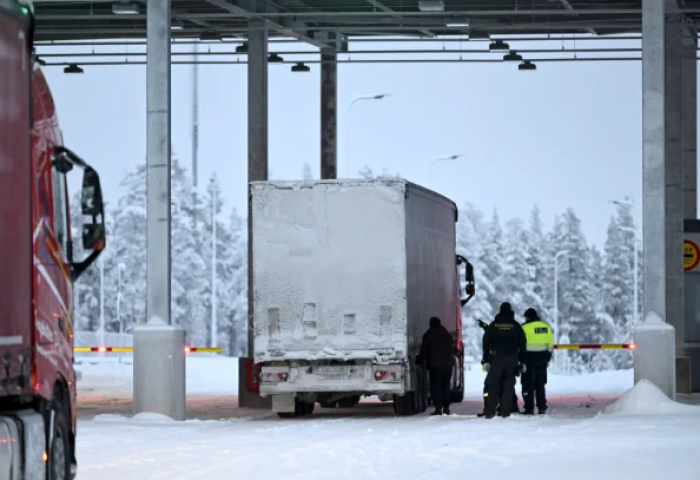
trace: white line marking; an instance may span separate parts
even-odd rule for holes
[[[0,346],[19,345],[23,344],[23,337],[18,335],[19,336],[0,336]]]

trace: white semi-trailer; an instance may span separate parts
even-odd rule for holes
[[[316,402],[326,407],[355,405],[363,395],[379,395],[382,400],[393,400],[396,414],[409,415],[425,411],[429,400],[426,368],[416,363],[423,333],[428,329],[430,317],[437,316],[454,337],[453,401],[463,400],[463,356],[461,310],[460,264],[464,264],[467,299],[475,292],[471,265],[455,252],[456,204],[443,196],[401,179],[373,180],[329,180],[310,182],[251,182],[253,246],[254,330],[254,359],[260,368],[260,395],[272,397],[272,409],[284,418],[310,414]]]

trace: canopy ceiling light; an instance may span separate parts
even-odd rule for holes
[[[84,73],[84,70],[76,64],[70,64],[70,65],[64,68],[64,73],[69,74],[80,74]]]
[[[535,64],[530,61],[526,60],[522,62],[524,63],[519,64],[518,69],[522,71],[535,71],[537,68]]]
[[[444,12],[444,4],[442,0],[419,0],[418,7],[421,12]]]
[[[520,61],[522,60],[522,56],[518,54],[514,51],[512,49],[509,53],[504,55],[503,58],[504,61]]]
[[[302,62],[298,62],[297,64],[291,67],[291,71],[296,73],[297,72],[310,72],[310,67],[306,65]]]
[[[276,53],[271,53],[268,58],[268,62],[271,63],[283,63],[284,61],[284,59]]]
[[[509,44],[505,43],[501,40],[496,40],[489,45],[489,50],[492,51],[506,51],[510,50]]]
[[[121,2],[117,3],[113,3],[112,10],[114,14],[124,15],[128,15],[139,14],[140,12],[139,6],[135,3],[131,2]]]

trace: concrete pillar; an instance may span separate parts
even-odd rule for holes
[[[673,141],[676,134],[672,130],[667,138],[666,93],[667,78],[666,49],[666,0],[642,0],[643,98],[643,249],[644,271],[643,321],[635,329],[635,343],[639,344],[635,352],[635,381],[646,379],[655,384],[671,398],[675,398],[675,359],[664,352],[675,351],[674,336],[667,333],[672,326],[665,322],[667,313],[667,285],[669,281],[666,265],[669,227],[675,225],[667,222],[666,196],[667,192],[667,140]],[[671,280],[676,275],[671,270]],[[682,257],[680,248],[677,255]]]
[[[268,57],[267,30],[266,21],[259,19],[251,19],[249,23],[250,30],[248,44],[248,182],[268,180]],[[248,335],[248,358],[254,358],[253,341],[254,326],[253,309],[254,301],[253,280],[253,243],[252,220],[252,205],[249,197],[248,206],[248,313],[249,322]],[[244,374],[239,376],[239,406],[255,408],[271,408],[271,403],[269,397],[264,399],[254,392],[248,392],[245,387],[245,363],[247,359],[241,359],[242,365],[239,365],[239,372]]]
[[[666,241],[666,322],[673,326],[675,330],[676,351],[682,354],[684,317],[683,296],[684,279],[683,258],[683,169],[683,59],[684,54],[683,43],[685,26],[681,13],[667,13],[665,25],[665,207]]]
[[[684,32],[683,55],[683,156],[684,197],[683,201],[684,219],[697,219],[697,85],[697,68],[696,49],[697,41],[686,28]]]
[[[184,331],[178,327],[171,326],[171,270],[170,266],[171,170],[171,47],[171,1],[149,3],[147,14],[147,293],[147,324],[135,329],[133,377],[134,395],[134,413],[148,412],[165,414],[179,420],[185,420],[185,396]]]
[[[321,52],[321,103],[321,179],[337,179],[337,52],[333,49],[323,49]]]

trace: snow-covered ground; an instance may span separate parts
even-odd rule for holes
[[[117,354],[96,354],[92,356],[76,356],[77,368],[82,376],[78,383],[78,395],[97,395],[115,398],[132,398],[132,367],[133,357],[125,354],[120,364]],[[238,360],[234,358],[202,354],[191,354],[187,358],[186,369],[187,375],[186,380],[187,396],[192,397],[232,395],[238,395]],[[618,396],[633,386],[633,374],[631,370],[603,372],[582,376],[549,375],[548,392],[553,395],[593,395]],[[481,371],[480,366],[472,366],[465,371],[465,393],[467,397],[481,398],[485,373]]]
[[[565,478],[569,480],[632,478],[636,480],[677,479],[698,480],[700,476],[700,408],[673,403],[652,385],[641,383],[613,404],[614,399],[632,387],[632,371],[610,372],[574,377],[550,376],[551,416],[484,420],[472,415],[480,410],[483,373],[474,368],[467,376],[469,399],[455,408],[451,417],[428,417],[394,418],[390,405],[371,400],[347,411],[318,409],[309,417],[286,421],[271,417],[252,419],[230,410],[225,420],[174,422],[149,413],[130,418],[122,415],[99,414],[91,420],[79,420],[79,479],[236,479],[364,479],[451,479],[460,478],[519,479]],[[188,412],[213,401],[234,403],[237,386],[237,360],[214,357],[190,356],[188,360]],[[130,366],[96,363],[79,365],[84,378],[78,382],[81,405],[94,400],[107,402],[119,396],[127,403],[131,388]]]

